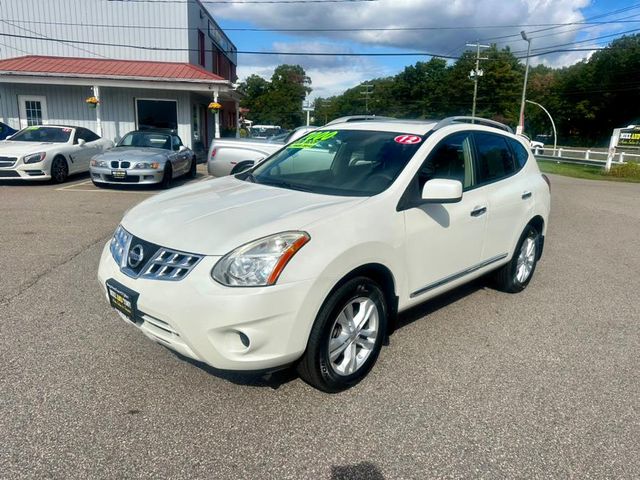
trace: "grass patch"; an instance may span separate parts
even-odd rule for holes
[[[614,165],[609,173],[606,173],[603,168],[594,166],[563,163],[559,163],[552,161],[538,160],[538,164],[542,173],[547,173],[592,180],[605,180],[614,181],[635,182],[640,183],[640,164],[633,163],[629,163],[622,165]]]

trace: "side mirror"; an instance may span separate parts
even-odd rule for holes
[[[85,145],[86,141],[83,139],[81,138],[77,140],[78,145],[81,146],[81,147]]]
[[[14,135],[9,135],[3,140],[10,140],[13,136]]]
[[[182,152],[183,152],[187,150],[187,147],[183,145],[180,145],[179,150],[177,151]]]
[[[457,180],[447,179],[433,179],[426,182],[422,191],[422,200],[426,203],[437,203],[441,204],[448,203],[456,203],[461,201],[463,193],[463,187],[461,182]]]

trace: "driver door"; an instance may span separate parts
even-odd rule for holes
[[[481,257],[484,244],[487,225],[487,217],[486,213],[487,197],[484,189],[474,189],[474,169],[472,139],[469,132],[459,132],[444,138],[432,151],[423,164],[412,185],[415,207],[404,210],[406,234],[406,260],[410,299],[416,299],[416,303],[427,294],[456,280],[462,278],[481,262]],[[463,183],[463,196],[461,202],[444,204],[430,203],[418,203],[425,182],[435,178],[443,178],[459,180]]]

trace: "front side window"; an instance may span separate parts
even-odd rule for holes
[[[179,150],[182,143],[179,137],[173,135],[172,140],[173,151],[177,151]]]
[[[341,130],[312,132],[284,148],[246,174],[240,174],[238,178],[275,186],[332,195],[357,196],[371,196],[380,193],[389,187],[409,162],[421,145],[423,137],[395,132]],[[413,143],[407,141],[408,136]]]
[[[117,146],[118,147],[156,148],[170,150],[171,148],[171,136],[166,134],[151,132],[130,132],[121,139]]]
[[[471,138],[469,133],[461,132],[452,135],[446,138],[437,145],[421,167],[418,174],[420,190],[428,180],[435,179],[449,179],[458,180],[462,183],[464,188],[467,189],[474,185],[474,178],[473,159],[471,145]]]
[[[11,139],[11,141],[37,142],[48,143],[66,143],[69,141],[72,130],[71,128],[63,128],[40,126],[29,126],[16,133]]]
[[[515,172],[515,165],[513,156],[505,138],[499,135],[475,132],[474,137],[478,159],[477,166],[478,164],[477,180],[479,184],[488,183],[496,181],[511,175]]]

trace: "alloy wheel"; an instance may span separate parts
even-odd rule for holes
[[[515,273],[516,279],[521,284],[527,281],[533,270],[535,264],[536,252],[536,238],[533,236],[529,236],[523,242],[518,256]]]
[[[379,313],[378,308],[372,299],[367,297],[359,297],[350,301],[342,310],[334,322],[331,332],[328,349],[330,363],[335,373],[342,376],[352,375],[363,366],[374,349],[379,332]]]

